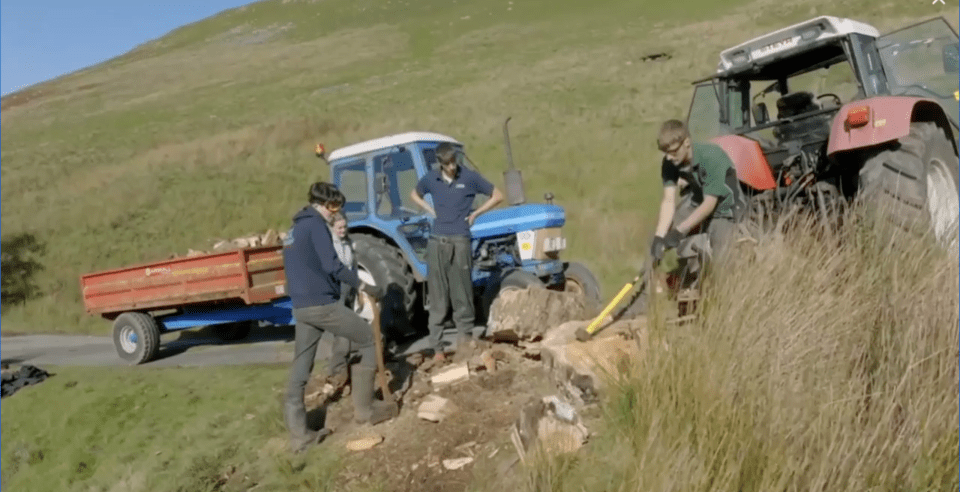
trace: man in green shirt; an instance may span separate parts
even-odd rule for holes
[[[656,261],[660,260],[667,249],[677,248],[682,240],[692,231],[698,228],[708,236],[710,245],[708,256],[714,258],[722,254],[729,243],[742,213],[743,204],[738,181],[733,163],[722,148],[712,143],[693,143],[685,124],[676,119],[663,122],[658,139],[658,147],[665,155],[661,165],[663,193],[655,236],[651,248],[651,254]],[[677,210],[678,189],[690,187],[690,204]]]

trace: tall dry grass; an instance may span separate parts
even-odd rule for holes
[[[653,323],[649,350],[642,364],[615,383],[604,409],[603,425],[593,442],[577,455],[549,462],[529,474],[527,490],[690,491],[913,491],[958,490],[958,259],[923,238],[908,236],[856,209],[846,217],[847,227],[837,231],[822,231],[811,221],[745,242],[705,280],[701,320],[680,327]]]

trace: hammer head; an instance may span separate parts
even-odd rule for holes
[[[581,342],[585,342],[589,340],[591,336],[585,329],[581,327],[576,331],[575,336],[577,340]]]

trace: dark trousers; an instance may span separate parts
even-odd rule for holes
[[[429,315],[430,344],[437,352],[442,352],[441,339],[444,322],[448,312],[452,309],[453,314],[452,318],[460,337],[471,336],[475,325],[475,311],[471,273],[472,263],[471,238],[466,236],[441,236],[435,235],[430,237],[427,250]]]
[[[349,341],[353,348],[361,354],[359,365],[376,369],[376,354],[372,327],[356,313],[339,303],[327,305],[293,309],[292,313],[296,320],[295,331],[295,350],[288,387],[287,396],[287,404],[303,406],[305,387],[313,370],[318,343],[325,332],[329,332],[337,339],[343,338]]]
[[[334,376],[341,371],[346,369],[352,348],[350,340],[344,337],[336,336],[331,332],[325,330],[319,342],[320,359],[325,361],[327,374],[328,378]],[[349,309],[353,306],[353,302],[356,298],[356,292],[350,285],[342,284],[341,297],[338,303],[345,306]]]

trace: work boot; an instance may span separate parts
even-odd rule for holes
[[[296,454],[304,451],[311,446],[321,443],[332,432],[328,429],[324,428],[319,431],[308,429],[306,420],[306,410],[301,398],[301,402],[292,401],[288,399],[284,405],[284,416],[287,427],[290,433],[290,438],[289,445],[291,452]]]
[[[354,405],[354,419],[356,423],[375,425],[398,416],[399,410],[396,402],[378,400],[374,400],[374,386],[376,369],[355,364],[351,368],[351,393]]]

